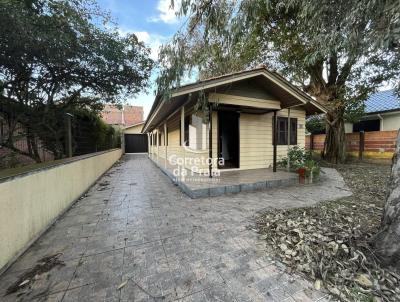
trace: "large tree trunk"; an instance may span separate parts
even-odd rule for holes
[[[326,136],[324,145],[323,158],[328,161],[335,164],[344,162],[346,157],[346,144],[345,139],[344,116],[344,110],[341,108],[337,108],[330,111],[326,115],[327,124],[326,127]]]
[[[398,133],[395,153],[393,158],[392,167],[389,185],[389,191],[382,219],[381,228],[380,232],[374,237],[374,245],[377,255],[381,257],[384,263],[394,266],[400,264],[400,130]]]

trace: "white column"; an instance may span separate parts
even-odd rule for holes
[[[147,133],[148,141],[148,157],[150,157],[150,150],[151,152],[150,145],[150,137],[149,133]]]
[[[185,124],[184,126],[185,118],[184,105],[181,110],[181,127],[180,132],[181,130],[181,146],[184,146],[184,136]]]
[[[164,123],[164,140],[165,156],[165,162],[164,160],[165,167],[166,169],[167,163],[167,139],[168,135],[167,130],[167,123]]]
[[[159,152],[160,140],[159,135],[159,131],[157,128],[156,133],[157,149],[157,163],[159,159]]]
[[[290,139],[291,130],[290,115],[290,108],[288,108],[288,152],[290,148],[290,141],[291,137]],[[290,171],[290,165],[289,156],[286,157],[288,158],[287,165],[287,170]]]

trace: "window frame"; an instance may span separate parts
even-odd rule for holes
[[[277,124],[276,128],[277,132],[276,139],[277,137],[277,145],[288,145],[288,117],[278,116],[277,119]],[[290,118],[290,132],[291,130],[290,137],[290,145],[292,146],[297,145],[297,137],[298,119],[296,118]],[[281,130],[281,129],[282,121],[285,129]],[[282,135],[283,133],[283,139],[282,137],[281,133]]]

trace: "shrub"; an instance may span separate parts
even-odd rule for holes
[[[318,163],[312,159],[312,155],[311,152],[297,146],[295,146],[290,148],[289,147],[288,156],[281,159],[277,164],[281,167],[287,167],[288,159],[290,162],[290,167],[291,171],[296,171],[300,168],[304,168],[306,171],[306,177],[310,177],[317,178],[320,173],[320,168]]]
[[[288,158],[290,162],[290,166],[292,170],[296,170],[301,167],[304,167],[305,162],[312,159],[311,154],[311,152],[297,146],[295,146],[288,149],[288,156],[281,159],[277,164],[281,167],[287,167],[288,160]]]

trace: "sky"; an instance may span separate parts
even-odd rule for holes
[[[135,33],[139,40],[143,41],[147,46],[151,48],[151,55],[152,59],[156,60],[158,56],[158,50],[161,45],[168,42],[172,37],[182,26],[184,20],[177,18],[175,12],[177,8],[174,9],[170,7],[171,0],[96,0],[101,8],[111,13],[112,18],[117,24],[120,34]],[[154,100],[154,95],[156,74],[154,71],[151,77],[150,85],[147,90],[142,92],[131,98],[126,100],[127,103],[132,105],[143,106],[144,110],[144,118],[146,119]],[[387,90],[393,87],[392,83],[383,83],[380,90]],[[180,0],[175,0],[176,4]]]
[[[156,60],[158,55],[158,49],[162,44],[167,42],[171,39],[175,32],[179,30],[183,22],[176,17],[175,10],[170,7],[171,0],[97,0],[100,7],[105,10],[110,12],[113,19],[116,22],[120,32],[123,35],[127,33],[135,33],[139,40],[143,41],[146,45],[151,48],[151,55],[152,59]],[[126,102],[133,105],[143,106],[144,110],[144,118],[146,118],[154,100],[154,82],[157,74],[153,73],[151,80],[151,84],[147,92],[143,92],[130,99],[127,99]]]

